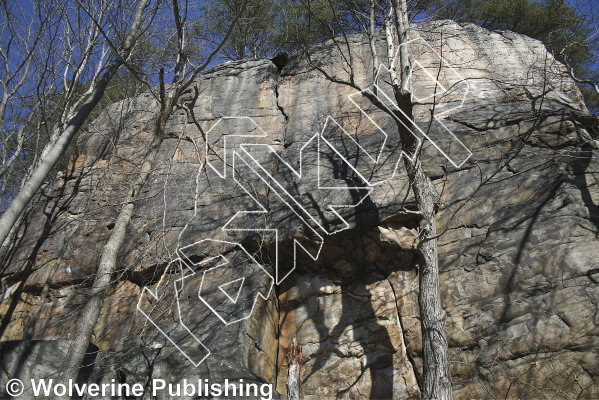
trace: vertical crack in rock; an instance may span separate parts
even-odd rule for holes
[[[282,106],[279,103],[279,93],[278,88],[279,82],[281,78],[279,74],[282,68],[278,65],[273,62],[274,66],[278,69],[277,74],[273,77],[272,82],[272,88],[275,98],[276,106],[281,113],[284,119],[282,133],[282,143],[284,148],[286,148],[286,138],[287,128],[289,117]],[[272,175],[274,176],[279,172],[280,161],[277,157],[274,162],[272,170]],[[268,188],[265,196],[267,203],[266,208],[270,211],[270,203],[269,199],[270,191]]]
[[[398,327],[401,331],[401,333],[403,340],[403,345],[408,361],[410,364],[419,389],[422,394],[422,386],[416,365],[415,361],[410,353],[407,349],[407,340],[405,332],[401,318],[401,314],[397,304],[397,299],[394,286],[386,274],[382,274],[385,278],[390,286],[393,297],[397,315]]]
[[[273,294],[275,297],[275,303],[277,315],[276,328],[276,351],[274,361],[273,388],[277,389],[278,385],[279,364],[278,366],[280,347],[281,330],[280,321],[280,296],[279,289],[278,285],[273,285]]]
[[[271,60],[277,69],[277,73],[272,80],[272,89],[275,96],[276,107],[281,113],[284,119],[282,129],[282,140],[283,148],[286,148],[286,136],[289,116],[279,102],[280,95],[278,89],[281,78],[280,73],[287,61],[287,57],[286,56],[282,62],[277,62],[278,55],[275,59]],[[273,387],[278,388],[279,360],[281,331],[280,320],[280,306],[279,289],[277,285],[274,285],[273,290],[273,294],[275,297],[275,305],[277,314],[276,329],[276,351],[274,361]],[[279,169],[280,161],[276,159],[273,171],[273,175],[277,174]],[[268,196],[269,192],[266,196],[268,200]]]
[[[289,119],[289,116],[284,109],[284,107],[280,105],[279,100],[280,96],[278,88],[281,77],[278,73],[275,79],[273,79],[273,84],[272,88],[275,95],[276,105],[279,110],[284,117],[283,130],[282,135],[283,145],[286,146],[286,139],[287,127]]]

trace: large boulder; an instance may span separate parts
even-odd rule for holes
[[[341,398],[420,398],[422,347],[418,303],[418,257],[411,245],[417,242],[416,206],[401,161],[396,122],[361,96],[356,88],[332,82],[299,55],[292,55],[282,70],[269,60],[234,61],[217,67],[197,79],[200,95],[195,107],[196,122],[182,112],[172,118],[154,170],[140,197],[92,342],[101,351],[114,357],[111,369],[123,375],[147,352],[162,348],[177,355],[175,345],[202,351],[184,357],[167,374],[183,376],[222,360],[236,365],[235,377],[268,381],[284,394],[287,369],[286,354],[294,337],[302,348],[304,371],[301,391],[306,399]],[[599,193],[596,119],[588,113],[576,85],[540,42],[511,32],[491,32],[475,26],[440,22],[418,26],[416,37],[426,39],[434,51],[414,41],[421,68],[414,70],[414,95],[421,100],[415,108],[416,124],[431,139],[422,146],[421,161],[440,196],[437,218],[441,293],[446,315],[455,398],[596,398],[599,394],[598,339],[599,267]],[[148,143],[158,104],[148,94],[109,106],[78,140],[79,156],[38,195],[3,270],[2,341],[22,340],[31,325],[33,339],[49,341],[68,340],[91,285],[102,248],[110,234],[119,206]],[[365,35],[350,36],[356,82],[362,89],[373,89],[372,59]],[[341,78],[348,78],[340,48],[329,41],[313,49],[312,63]],[[237,244],[246,251],[243,262],[206,266],[211,257],[235,258]],[[51,280],[50,296],[40,304],[40,293],[57,259],[63,260]],[[144,286],[153,293],[171,287],[162,300],[143,298]],[[384,162],[370,162],[364,153],[381,148]],[[134,379],[147,379],[160,373],[139,368]],[[444,93],[424,70],[436,71]],[[331,146],[316,142],[316,132],[330,139]],[[382,37],[376,43],[382,58],[386,47]],[[42,310],[35,322],[29,318],[39,304]],[[191,282],[177,292],[172,282]],[[328,206],[357,204],[333,212]],[[383,147],[379,128],[389,135]],[[379,183],[370,192],[363,181]],[[302,176],[292,172],[302,162]],[[441,100],[433,109],[430,97]]]

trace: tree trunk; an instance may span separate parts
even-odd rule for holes
[[[106,293],[107,288],[109,287],[116,264],[118,254],[124,242],[126,232],[132,218],[135,207],[135,203],[152,171],[158,153],[164,138],[163,130],[166,118],[160,119],[150,147],[143,160],[139,175],[131,188],[124,205],[118,216],[109,239],[104,248],[101,256],[100,263],[90,294],[80,317],[66,358],[65,369],[62,375],[62,381],[67,383],[70,378],[75,382],[86,351],[91,340],[94,328],[97,322]]]
[[[437,245],[436,239],[426,239],[436,236],[436,225],[437,195],[435,187],[424,171],[418,157],[420,149],[413,135],[406,127],[411,127],[414,119],[412,97],[413,85],[411,73],[411,53],[409,45],[400,45],[409,42],[409,24],[407,4],[406,0],[393,0],[400,48],[399,55],[400,82],[394,82],[394,93],[398,106],[406,116],[397,113],[398,119],[404,123],[397,122],[403,150],[414,157],[414,162],[404,156],[404,161],[421,218],[419,222],[420,236],[423,242],[420,246],[419,295],[419,306],[423,345],[423,366],[422,395],[425,400],[452,400],[452,389],[446,332],[446,316],[441,304],[440,296]]]
[[[423,384],[422,391],[424,399],[452,400],[452,387],[448,353],[448,346],[446,334],[446,314],[442,307],[440,296],[437,248],[437,239],[432,239],[422,243],[420,250],[419,293],[419,306],[423,339]],[[419,224],[421,237],[426,238],[436,236],[436,200],[436,191],[431,181],[425,174],[418,159],[415,164],[411,175],[413,191],[422,216]]]
[[[412,125],[404,116],[397,112],[396,117],[402,121],[397,123],[402,143],[402,147],[405,152],[414,156],[414,162],[404,156],[404,161],[418,208],[421,215],[419,223],[421,242],[419,249],[420,260],[419,271],[419,306],[423,345],[423,371],[422,390],[423,398],[429,400],[452,400],[452,389],[446,332],[446,316],[441,304],[439,282],[438,258],[437,253],[437,239],[428,239],[437,235],[436,227],[437,193],[432,182],[423,169],[417,154],[420,150],[418,145],[412,133],[405,128]],[[396,100],[408,118],[413,120],[411,97],[409,93],[405,96],[396,91]]]
[[[429,400],[452,400],[452,388],[448,354],[448,346],[446,334],[446,317],[441,302],[440,297],[437,243],[437,239],[426,239],[436,236],[436,228],[437,192],[429,177],[425,173],[417,156],[419,149],[412,133],[407,130],[402,123],[397,122],[404,152],[415,156],[414,162],[404,156],[404,161],[418,208],[421,215],[419,223],[420,235],[422,242],[419,248],[420,261],[419,280],[419,309],[420,313],[423,345],[423,385],[422,389],[423,398]],[[406,102],[406,98],[396,92],[396,99],[408,117],[413,119],[411,103]],[[396,116],[408,126],[412,125],[401,115]]]
[[[297,344],[296,338],[294,336],[291,346],[287,355],[288,366],[288,370],[286,384],[287,396],[287,400],[301,400],[301,380],[303,372],[303,367],[301,361],[301,348]]]
[[[135,204],[153,170],[157,156],[165,136],[164,131],[169,118],[172,114],[181,96],[193,81],[199,72],[205,68],[227,40],[233,28],[249,1],[245,0],[243,7],[232,22],[227,35],[210,55],[204,65],[194,71],[189,78],[183,82],[179,81],[180,77],[177,74],[167,96],[164,80],[164,69],[160,69],[159,80],[159,99],[160,109],[155,125],[151,144],[143,159],[140,170],[120,211],[109,239],[103,249],[98,270],[89,297],[79,318],[74,337],[69,349],[61,376],[62,382],[75,381],[95,328],[107,290],[111,282],[116,265],[118,255],[124,242],[126,233],[132,219],[135,208]],[[173,0],[173,8],[178,29],[181,22],[178,12],[178,0]],[[174,71],[183,71],[184,57],[178,57]],[[182,28],[178,30],[179,40],[179,56],[183,51]],[[60,400],[67,400],[66,396]],[[145,4],[146,0],[140,0]]]

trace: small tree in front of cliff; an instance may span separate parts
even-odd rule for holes
[[[148,179],[152,174],[158,154],[165,137],[165,131],[169,118],[178,110],[183,109],[197,122],[193,113],[193,108],[199,96],[198,88],[194,84],[196,77],[210,65],[213,59],[230,36],[237,22],[243,13],[248,0],[245,0],[239,12],[231,22],[225,35],[215,48],[205,58],[200,64],[194,65],[188,53],[187,39],[185,34],[188,11],[187,3],[180,7],[178,0],[173,0],[171,7],[176,35],[176,45],[175,60],[172,67],[172,84],[167,88],[165,82],[165,69],[160,67],[158,91],[152,87],[149,81],[135,68],[127,64],[126,66],[136,79],[145,84],[157,101],[159,109],[151,134],[151,141],[139,166],[139,170],[128,190],[117,217],[108,240],[103,249],[94,281],[86,302],[80,315],[67,355],[65,364],[68,368],[63,371],[63,381],[76,380],[98,319],[106,293],[112,282],[112,276],[116,270],[117,258],[125,240],[127,231],[133,217],[136,204]],[[193,96],[191,101],[183,102],[184,96],[189,101],[189,95]]]
[[[6,147],[7,142],[2,143],[4,169],[1,173],[16,172],[16,182],[9,193],[4,193],[2,200],[7,205],[0,219],[0,261],[17,233],[25,210],[67,151],[73,140],[101,101],[109,85],[123,64],[130,63],[139,38],[147,28],[161,2],[155,2],[150,6],[148,1],[142,0],[130,7],[118,2],[108,5],[102,2],[76,0],[72,3],[59,4],[39,2],[28,7],[3,5],[6,29],[2,29],[2,55],[5,71],[0,80],[5,92],[0,101],[0,114],[5,115],[6,106],[13,110],[9,129],[4,129],[3,135],[17,142]],[[27,135],[33,138],[33,144],[24,149]],[[20,161],[22,171],[15,171],[15,164],[10,159]],[[17,98],[26,99],[30,104],[16,104]],[[12,48],[22,48],[13,55],[6,50]],[[19,16],[9,10],[13,8],[20,9]],[[41,22],[28,16],[38,14]],[[18,66],[11,72],[10,64]],[[25,121],[13,121],[23,116]],[[109,47],[116,51],[110,53]],[[21,19],[21,24],[14,23]]]
[[[340,2],[328,2],[333,18],[329,20],[321,19],[313,3],[303,3],[310,17],[307,21],[309,26],[297,29],[298,40],[305,43],[303,49],[307,62],[326,77],[330,82],[349,86],[359,91],[379,109],[391,115],[396,123],[404,153],[415,155],[412,159],[403,157],[410,184],[417,206],[417,211],[403,209],[404,213],[417,215],[421,240],[417,247],[419,257],[419,304],[423,342],[423,367],[422,394],[424,399],[453,399],[446,330],[446,316],[441,303],[437,249],[437,237],[436,214],[438,210],[439,196],[431,180],[425,172],[418,157],[423,143],[416,140],[409,127],[413,127],[415,104],[412,97],[412,80],[411,71],[412,55],[408,44],[411,36],[407,0],[370,1],[350,0]],[[387,44],[387,55],[385,64],[390,72],[390,86],[398,109],[390,111],[372,92],[364,91],[358,82],[348,35],[355,32],[367,31],[373,63],[373,80],[376,75],[379,62],[376,46],[376,30],[382,26]],[[307,40],[302,40],[303,33],[312,31],[309,24],[317,24],[319,31],[330,32],[330,38],[343,57],[345,64],[346,76],[332,75],[311,59]],[[396,46],[395,35],[400,45],[397,58],[394,60]]]

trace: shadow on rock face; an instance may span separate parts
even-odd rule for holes
[[[125,357],[117,355],[106,355],[91,343],[76,382],[77,386],[72,385],[73,399],[81,399],[90,397],[77,395],[77,388],[82,389],[85,384],[85,392],[91,394],[91,398],[114,399],[167,399],[171,398],[190,399],[236,398],[253,399],[283,399],[271,384],[229,359],[213,355],[196,367],[187,360],[176,347],[165,347],[158,349],[144,348],[131,349]],[[50,390],[50,399],[55,395],[55,386],[63,384],[69,389],[69,384],[60,381],[59,373],[65,368],[63,364],[70,343],[69,339],[55,341],[14,341],[2,343],[2,369],[0,373],[0,382],[2,386],[1,398],[10,398],[6,392],[7,381],[14,378],[20,379],[24,384],[23,398],[36,398],[40,395],[45,396],[44,390]],[[41,379],[45,380],[46,386],[33,388],[31,382],[38,386]],[[94,387],[99,388],[100,395],[96,397],[92,392]],[[188,353],[193,353],[194,349],[186,349]],[[41,394],[36,395],[35,391],[41,390]],[[14,371],[11,375],[7,375],[7,371]]]
[[[302,381],[302,393],[305,399],[338,398],[388,399],[397,398],[419,398],[416,373],[408,360],[393,287],[387,276],[397,270],[413,270],[414,255],[395,246],[384,244],[378,239],[379,231],[375,229],[364,235],[340,236],[326,243],[322,251],[322,261],[310,263],[300,257],[298,270],[280,286],[280,341],[278,390],[284,388],[286,365],[285,355],[288,345],[295,335],[302,350],[302,360],[305,370]]]

